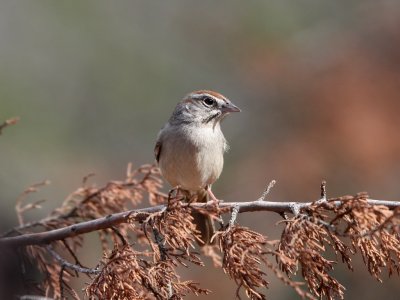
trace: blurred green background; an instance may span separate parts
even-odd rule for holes
[[[109,180],[123,178],[127,163],[132,161],[135,166],[153,161],[153,146],[158,131],[168,118],[176,103],[187,93],[196,89],[214,89],[228,97],[244,111],[224,120],[223,130],[231,146],[221,178],[213,188],[217,196],[228,201],[247,201],[256,199],[271,179],[279,181],[270,196],[271,201],[309,201],[319,197],[319,184],[323,178],[328,182],[328,196],[338,196],[367,190],[373,198],[399,200],[400,150],[399,128],[400,124],[400,1],[319,1],[315,0],[243,1],[38,1],[5,1],[0,4],[0,121],[16,115],[22,118],[19,124],[5,130],[0,139],[1,226],[5,228],[15,225],[14,202],[19,193],[33,183],[49,178],[53,183],[33,198],[49,199],[44,209],[29,215],[30,219],[37,219],[59,205],[68,194],[80,185],[81,178],[91,172],[96,173],[95,182],[99,185]],[[354,273],[345,272],[341,265],[335,273],[347,289],[345,299],[397,299],[400,290],[398,277],[381,284],[368,277],[365,266],[356,258]],[[236,289],[220,270],[213,269],[208,261],[208,267],[185,270],[182,278],[195,280],[214,292],[208,297],[191,297],[187,299],[233,299]],[[279,238],[278,216],[267,213],[240,214],[239,222],[263,232],[273,239]],[[268,274],[271,285],[268,299],[298,299],[295,294]]]

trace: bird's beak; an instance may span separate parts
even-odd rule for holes
[[[224,113],[237,112],[241,112],[241,109],[237,107],[237,106],[230,102],[225,104],[222,107],[222,112]]]

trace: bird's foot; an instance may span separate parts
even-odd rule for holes
[[[212,193],[211,189],[207,189],[207,191],[210,197],[210,199],[209,203],[212,205],[217,207],[218,208],[220,203],[224,201],[223,200],[217,199],[213,192]]]

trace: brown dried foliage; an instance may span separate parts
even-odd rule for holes
[[[44,247],[36,246],[27,246],[25,250],[26,252],[25,256],[29,258],[30,262],[41,274],[42,278],[38,285],[31,286],[31,289],[37,289],[46,297],[52,297],[56,299],[63,299],[65,296],[65,291],[74,299],[79,299],[79,296],[69,284],[71,277],[74,276],[72,272],[61,265],[52,257]]]
[[[302,289],[303,283],[292,280],[286,277],[272,261],[274,259],[280,258],[281,254],[275,250],[275,246],[276,242],[270,241],[263,235],[247,228],[231,224],[225,230],[217,232],[215,236],[219,238],[219,247],[223,257],[222,267],[224,271],[229,277],[235,281],[238,287],[236,294],[237,298],[240,298],[240,291],[243,287],[247,297],[251,299],[266,299],[266,295],[259,290],[262,288],[268,288],[269,284],[266,278],[267,273],[266,268],[273,272],[276,276],[279,279],[285,284],[292,287],[301,298],[305,298],[314,299],[313,296]],[[283,257],[282,261],[287,257]]]
[[[210,293],[205,289],[201,289],[193,280],[181,281],[175,269],[179,265],[187,266],[189,262],[202,266],[203,264],[198,254],[193,249],[199,233],[193,223],[191,208],[181,206],[181,199],[170,199],[168,206],[164,211],[146,215],[141,227],[131,222],[98,232],[104,253],[110,253],[110,241],[114,248],[109,255],[105,255],[98,267],[94,269],[83,268],[76,255],[76,251],[83,246],[83,236],[77,236],[58,242],[68,253],[75,262],[75,266],[70,270],[72,264],[57,260],[48,253],[45,247],[35,246],[27,247],[28,256],[37,264],[39,270],[44,276],[40,283],[42,293],[57,299],[63,299],[67,290],[74,298],[79,299],[78,294],[67,284],[70,277],[79,275],[80,270],[85,269],[87,274],[96,274],[86,289],[87,296],[91,299],[163,299],[181,299],[189,293]],[[36,203],[23,206],[22,201],[31,193],[37,191],[42,184],[31,186],[18,198],[16,207],[20,225],[17,230],[9,231],[6,235],[33,232],[42,227],[48,230],[65,227],[80,221],[95,219],[105,215],[127,210],[138,205],[147,193],[150,204],[154,205],[167,201],[167,196],[159,191],[162,185],[158,169],[151,165],[145,165],[132,172],[129,165],[126,179],[122,181],[113,181],[100,188],[86,185],[88,177],[84,178],[82,186],[66,198],[62,206],[51,213],[49,217],[37,222],[25,223],[23,215],[31,209],[39,208]],[[137,242],[151,247],[140,251],[134,250],[131,244]]]
[[[146,193],[151,204],[158,204],[166,201],[166,195],[159,191],[162,185],[158,168],[153,165],[144,165],[135,170],[131,171],[131,166],[129,164],[125,181],[111,181],[101,188],[97,188],[93,186],[86,186],[88,176],[83,179],[83,186],[68,196],[62,207],[54,212],[52,218],[58,221],[60,217],[68,222],[73,223],[77,220],[81,221],[94,219],[108,215],[116,212],[125,211],[136,206],[141,203]],[[98,231],[99,237],[102,243],[103,252],[110,248],[110,236],[114,242],[120,238],[113,229]],[[122,224],[118,227],[118,233],[125,238],[129,238],[129,233],[134,233],[140,236],[142,232],[130,223]]]
[[[268,287],[268,282],[264,279],[265,273],[261,269],[262,257],[265,253],[265,246],[267,242],[266,238],[262,235],[246,228],[235,225],[230,227],[229,227],[224,231],[218,232],[216,236],[219,238],[219,246],[223,255],[224,253],[222,266],[225,273],[229,275],[236,283],[239,287],[243,287],[246,291],[247,296],[251,299],[265,299],[264,295],[257,291],[257,288],[264,287]]]
[[[336,279],[328,274],[333,268],[334,261],[329,260],[323,257],[322,253],[326,251],[325,245],[328,241],[329,235],[325,228],[312,220],[307,216],[300,216],[296,218],[288,220],[282,234],[281,240],[278,247],[279,256],[277,258],[280,267],[287,275],[295,274],[300,266],[302,275],[312,292],[318,296],[325,296],[329,299],[339,298],[343,298],[343,292],[344,288]]]
[[[323,210],[331,210],[335,216],[329,222],[331,230],[335,235],[347,237],[351,240],[351,246],[341,252],[343,259],[346,257],[345,253],[353,253],[360,252],[370,274],[379,281],[382,281],[381,276],[383,268],[387,268],[389,276],[395,272],[399,275],[400,267],[400,241],[399,236],[400,230],[400,211],[398,207],[393,211],[382,205],[369,205],[367,201],[369,195],[361,193],[354,196],[347,196],[336,199],[332,199],[322,206]],[[320,204],[314,210],[321,211]],[[340,205],[336,205],[336,200],[340,200]]]
[[[191,292],[197,295],[201,293],[208,293],[208,291],[199,288],[197,284],[192,281],[187,281],[181,282],[174,269],[174,265],[169,260],[152,262],[147,257],[151,254],[135,251],[130,245],[125,245],[114,249],[110,256],[104,258],[102,263],[103,265],[101,272],[86,289],[89,299],[183,299],[184,296]]]
[[[165,209],[152,213],[143,212],[143,216],[98,232],[104,255],[98,266],[91,269],[83,267],[76,252],[85,245],[82,234],[52,243],[57,256],[44,246],[26,246],[26,253],[43,275],[40,282],[41,294],[62,300],[68,292],[75,300],[80,297],[69,285],[70,279],[84,272],[90,279],[86,289],[86,297],[91,299],[181,299],[190,294],[210,293],[191,280],[182,280],[177,272],[177,266],[204,266],[199,253],[194,250],[200,237],[192,218],[193,205],[183,205],[184,200],[178,193],[172,197],[159,192],[162,185],[158,169],[151,165],[145,165],[132,172],[129,166],[126,178],[121,181],[112,181],[99,188],[87,185],[87,177],[83,181],[82,186],[70,195],[60,208],[41,221],[26,223],[24,215],[32,209],[39,208],[40,203],[24,204],[27,196],[39,188],[40,184],[27,189],[18,200],[16,207],[20,225],[5,234],[6,236],[59,228],[134,208],[147,196],[151,205],[166,203]],[[215,244],[201,247],[202,254],[211,257],[215,266],[221,266],[226,274],[237,283],[238,289],[236,294],[239,299],[242,288],[250,299],[267,299],[263,289],[268,288],[266,276],[269,271],[295,290],[301,298],[321,298],[332,299],[344,297],[344,288],[332,274],[335,264],[343,262],[352,270],[352,255],[360,253],[371,275],[380,281],[383,269],[387,269],[389,275],[400,274],[399,208],[392,211],[385,206],[368,204],[366,193],[344,197],[315,202],[298,211],[294,210],[295,216],[282,222],[284,226],[280,241],[272,242],[261,234],[235,224],[239,210],[234,206],[229,224],[222,227],[214,236]],[[206,206],[196,211],[210,215],[216,220],[228,211]],[[298,273],[304,278],[304,283],[296,281],[291,277]],[[72,263],[61,256],[68,256]]]
[[[154,213],[147,218],[144,223],[144,231],[155,254],[154,260],[161,260],[172,259],[173,263],[177,262],[187,267],[185,261],[189,261],[195,264],[202,266],[204,265],[196,252],[190,250],[195,248],[195,241],[201,241],[199,237],[199,232],[193,222],[194,219],[191,213],[190,207],[182,207],[180,199],[171,199],[166,209],[158,213]],[[149,237],[149,226],[155,238],[155,243]]]
[[[288,276],[295,274],[300,267],[302,276],[305,280],[313,294],[329,299],[344,298],[344,287],[330,274],[337,262],[337,258],[327,259],[329,255],[329,249],[333,249],[336,254],[341,256],[341,261],[345,263],[349,269],[354,270],[351,261],[351,256],[360,251],[370,274],[381,282],[382,269],[386,267],[390,276],[395,272],[399,275],[400,251],[399,228],[399,209],[391,210],[384,206],[373,206],[367,203],[368,196],[363,192],[354,196],[348,196],[315,202],[302,213],[292,219],[285,221],[286,224],[279,244],[277,260],[280,267]]]
[[[166,209],[160,212],[150,214],[143,223],[144,232],[152,251],[148,252],[137,252],[128,244],[115,248],[111,255],[103,260],[102,271],[88,287],[86,291],[90,299],[97,297],[101,299],[183,299],[188,293],[201,294],[209,294],[209,290],[199,288],[197,283],[191,280],[181,281],[175,269],[178,264],[188,267],[187,262],[202,266],[204,265],[196,252],[191,251],[198,234],[188,207],[181,207],[181,201],[171,200]]]

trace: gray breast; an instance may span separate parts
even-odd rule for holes
[[[162,143],[162,150],[159,163],[160,168],[163,175],[172,186],[180,185],[184,189],[195,191],[205,187],[206,185],[214,183],[218,179],[223,167],[223,153],[226,146],[226,142],[219,125],[214,127],[208,126],[201,127],[181,126],[166,126],[160,136]]]

